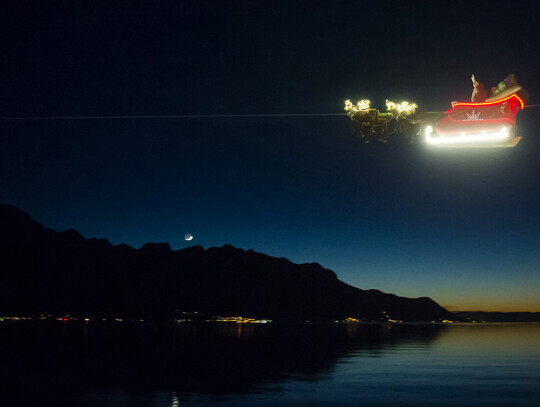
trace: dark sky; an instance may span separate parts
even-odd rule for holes
[[[207,247],[228,244],[302,262],[317,262],[336,271],[341,279],[360,288],[375,288],[405,296],[428,296],[453,309],[540,310],[540,175],[539,108],[528,108],[518,114],[518,130],[524,138],[515,149],[433,151],[422,145],[364,145],[354,137],[347,116],[244,118],[85,120],[0,120],[0,201],[18,206],[45,225],[57,230],[78,229],[87,237],[105,237],[115,244],[124,242],[137,247],[148,241],[169,242],[175,250],[195,243]],[[344,99],[368,98],[383,111],[385,99],[413,101],[429,110],[448,110],[451,101],[470,99],[472,72],[490,88],[512,71],[529,92],[532,104],[538,103],[540,62],[539,14],[533,2],[381,2],[339,1],[153,2],[78,2],[0,2],[0,117],[57,116],[298,113],[341,113]],[[189,232],[196,237],[189,243],[182,238]]]

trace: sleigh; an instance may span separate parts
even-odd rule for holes
[[[425,126],[424,133],[426,142],[437,147],[458,148],[505,147],[514,147],[522,137],[516,136],[516,116],[519,110],[525,107],[524,101],[518,94],[521,89],[517,86],[482,103],[453,103],[451,109],[447,111],[445,116],[432,126]]]

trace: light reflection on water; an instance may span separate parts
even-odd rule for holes
[[[222,405],[226,406],[279,405],[471,405],[538,405],[540,397],[540,324],[491,324],[440,326],[420,325],[281,325],[249,326],[200,324],[154,327],[147,325],[106,325],[4,324],[0,326],[0,380],[8,385],[9,392],[0,394],[0,405],[24,406],[28,405],[81,406],[149,406]]]
[[[179,400],[176,394],[176,392],[173,392],[172,394],[171,407],[179,407]]]

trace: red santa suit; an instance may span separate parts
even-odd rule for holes
[[[480,103],[485,102],[486,98],[487,98],[487,94],[482,83],[478,82],[474,82],[473,87],[474,85],[474,89],[472,94],[471,101],[474,103]]]

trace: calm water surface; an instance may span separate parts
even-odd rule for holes
[[[216,405],[225,406],[328,406],[370,405],[391,406],[540,406],[540,324],[485,324],[444,326],[422,325],[278,325],[248,326],[201,324],[185,324],[158,326],[147,324],[7,323],[0,323],[0,358],[1,406],[150,406],[163,407]]]

